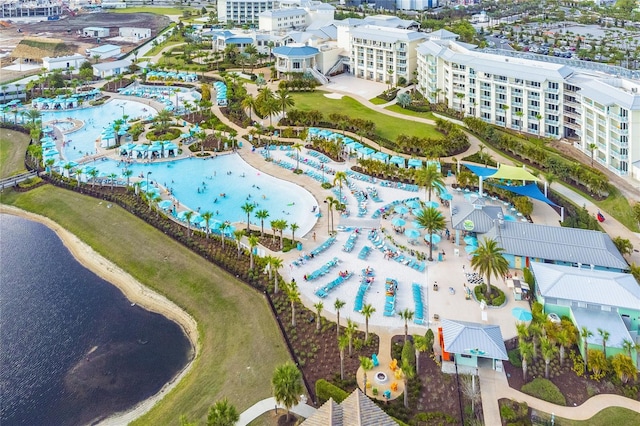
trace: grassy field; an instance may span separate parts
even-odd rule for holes
[[[49,217],[67,229],[144,284],[169,298],[192,315],[198,324],[200,352],[190,373],[170,392],[168,396],[134,424],[143,425],[176,424],[182,413],[192,420],[205,418],[209,406],[222,397],[227,397],[241,412],[259,400],[271,396],[270,379],[275,367],[288,359],[288,353],[264,297],[260,294],[204,260],[154,228],[115,205],[110,209],[95,199],[47,185],[21,195],[9,190],[0,195],[0,201]]]
[[[326,120],[331,113],[347,114],[350,117],[364,119],[373,121],[376,125],[377,133],[384,138],[391,140],[395,140],[399,135],[403,134],[411,136],[416,136],[442,139],[443,135],[435,130],[434,126],[414,122],[410,120],[403,120],[380,113],[370,109],[352,98],[346,96],[340,99],[331,99],[324,96],[324,92],[319,91],[310,93],[291,93],[296,105],[293,108],[303,110],[320,110],[324,115]]]
[[[409,110],[401,107],[400,105],[395,104],[387,107],[384,109],[394,112],[402,114],[409,116],[422,118],[426,119],[435,120],[436,118],[432,112],[421,112]]]
[[[581,421],[565,419],[555,416],[555,425],[562,426],[599,426],[622,425],[627,425],[640,424],[640,413],[625,408],[617,407],[609,407],[604,409],[589,419]],[[550,414],[537,411],[537,414],[544,419],[550,419],[551,415]]]
[[[0,132],[0,179],[2,179],[26,171],[24,164],[24,154],[29,143],[29,136],[22,133],[6,129],[2,129]]]
[[[375,105],[381,105],[387,103],[387,101],[378,97],[373,97],[375,98],[369,99],[369,103],[370,102]]]
[[[183,41],[167,41],[165,42],[153,47],[144,57],[146,58],[150,58],[158,54],[164,50],[164,49],[184,43]]]

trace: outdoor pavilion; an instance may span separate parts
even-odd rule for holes
[[[438,332],[439,341],[444,361],[453,361],[458,365],[475,368],[479,366],[479,357],[491,360],[491,368],[501,370],[501,360],[507,360],[508,356],[499,325],[484,324],[443,319]]]

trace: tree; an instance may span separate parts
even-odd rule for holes
[[[476,384],[475,375],[466,375],[460,375],[460,386],[463,394],[471,403],[471,412],[475,414],[475,405],[481,401],[481,393],[479,388]]]
[[[411,102],[411,97],[412,96],[405,92],[404,93],[400,93],[397,97],[397,103],[403,108],[407,108]]]
[[[299,170],[299,157],[301,149],[304,145],[300,143],[295,143],[292,147],[296,152],[296,170]]]
[[[286,87],[281,87],[276,91],[275,98],[277,100],[280,110],[282,113],[282,117],[284,118],[287,108],[293,107],[295,104],[295,102],[291,95],[289,91]]]
[[[558,332],[556,336],[556,340],[559,346],[560,362],[560,366],[563,366],[564,362],[565,354],[565,350],[572,342],[572,340],[567,329],[563,329]]]
[[[275,232],[276,229],[280,235],[280,248],[282,251],[283,247],[283,233],[284,231],[287,227],[287,221],[283,219],[279,219],[274,221],[273,222],[272,220],[271,225]]]
[[[187,225],[188,231],[188,236],[191,236],[191,227],[190,229],[191,221],[192,216],[193,218],[194,212],[189,210],[185,213],[184,217]],[[152,194],[153,196],[153,192],[149,191],[147,194],[148,199],[151,200]],[[150,200],[149,202],[149,209],[151,208],[150,206]]]
[[[345,335],[340,335],[338,338],[338,347],[340,355],[340,372],[341,380],[344,380],[344,352],[347,347],[348,347],[349,341],[348,337]]]
[[[264,235],[264,220],[268,218],[270,215],[267,209],[260,209],[262,210],[258,210],[255,214],[255,217],[260,220],[261,224],[261,235]]]
[[[635,380],[637,376],[637,370],[635,366],[631,357],[626,355],[627,354],[617,353],[611,360],[611,362],[614,372],[623,383],[627,383],[632,377]]]
[[[292,232],[292,241],[294,245],[295,243],[295,231],[299,229],[299,225],[296,223],[291,223],[289,226]]]
[[[330,212],[330,220],[327,221],[328,227],[328,232],[330,235],[333,231],[333,213],[334,205],[339,204],[339,201],[335,199],[335,198],[331,196],[327,196],[325,199],[325,203],[327,203],[329,214]]]
[[[603,353],[606,359],[606,344],[610,336],[610,333],[604,329],[598,328],[597,330],[602,340],[603,352]]]
[[[633,253],[633,246],[629,239],[627,239],[623,238],[619,236],[613,238],[613,242],[616,247],[623,256],[625,255],[629,255]]]
[[[420,353],[428,351],[428,340],[426,336],[415,335],[413,338],[414,344],[415,353],[416,361],[416,371],[419,375],[420,368],[419,367]]]
[[[279,404],[284,405],[287,411],[287,417],[290,417],[290,409],[299,403],[299,398],[303,391],[302,380],[302,375],[299,369],[291,361],[287,361],[286,363],[276,368],[271,381],[275,400]]]
[[[247,202],[245,202],[241,207],[241,208],[245,214],[246,212],[247,218],[247,232],[251,231],[250,230],[250,214],[254,211],[255,207],[255,204]]]
[[[526,383],[527,379],[527,364],[531,357],[533,352],[533,348],[532,343],[527,342],[523,342],[519,344],[519,348],[520,354],[522,361],[523,379]]]
[[[300,293],[296,281],[291,281],[285,288],[286,293],[291,305],[292,325],[294,328],[296,325],[296,315],[295,304],[300,302]]]
[[[324,307],[323,302],[319,301],[313,305],[316,310],[316,330],[319,331],[321,327],[321,313]]]
[[[256,102],[252,95],[251,94],[247,94],[242,100],[241,105],[242,108],[249,111],[249,117],[250,121],[253,121],[252,116],[253,110],[256,106]]]
[[[541,339],[541,351],[545,364],[545,378],[548,379],[549,377],[549,365],[552,359],[556,355],[557,349],[555,346],[548,338],[545,337]]]
[[[443,215],[439,212],[437,208],[431,207],[422,207],[416,215],[416,221],[420,228],[426,229],[429,235],[429,255],[428,260],[433,262],[433,240],[432,236],[434,233],[442,231],[446,226],[446,221]]]
[[[339,339],[340,335],[340,309],[342,309],[345,305],[347,303],[337,298],[336,299],[334,303],[334,309],[336,310],[337,322],[337,329],[336,327],[337,332],[337,336]]]
[[[368,331],[369,333],[368,326],[370,317],[376,312],[376,309],[370,304],[365,304],[362,308],[361,312],[365,318],[365,342],[369,341],[368,340]]]
[[[543,330],[539,323],[533,322],[529,325],[529,334],[532,340],[533,348],[533,361],[537,360],[537,345],[542,335]]]
[[[231,225],[227,222],[223,222],[219,227],[221,234],[222,249],[224,250],[225,247],[226,231]]]
[[[339,187],[339,202],[342,203],[342,193],[343,183],[347,183],[347,175],[345,171],[337,171],[334,176],[333,183],[335,185],[337,184]]]
[[[241,243],[242,239],[245,234],[245,230],[235,230],[233,233],[237,248],[237,258],[239,258],[241,254]]]
[[[498,246],[495,240],[484,238],[479,244],[471,261],[472,268],[486,278],[486,285],[485,294],[487,298],[491,295],[491,286],[490,284],[491,276],[500,277],[504,277],[508,272],[509,268],[509,264],[503,255],[504,249]]]
[[[408,395],[409,391],[408,382],[415,377],[416,372],[415,371],[414,366],[408,356],[402,356],[402,360],[401,367],[403,375],[404,387],[404,405],[407,409],[409,407],[408,402]],[[413,354],[414,350],[410,342],[405,341],[403,350],[403,354],[405,353],[404,348],[407,348],[406,354],[410,354],[409,353]]]
[[[250,249],[250,269],[253,270],[254,266],[254,249],[256,248],[259,243],[259,238],[254,235],[250,235],[248,238],[248,242]]]
[[[359,356],[360,363],[360,367],[362,368],[364,376],[364,393],[366,397],[367,391],[367,372],[373,368],[373,362],[371,358],[363,356]]]
[[[436,164],[428,164],[427,166],[420,169],[416,171],[415,179],[417,184],[425,188],[425,195],[429,194],[428,195],[428,201],[431,201],[432,195],[432,191],[434,187],[438,189],[438,192],[440,192],[440,188],[444,188],[445,184],[442,175],[438,170]]]
[[[345,329],[345,334],[348,338],[349,342],[349,356],[352,356],[353,339],[356,331],[357,331],[357,324],[349,318],[347,318],[347,325]]]
[[[606,373],[608,366],[606,358],[604,354],[600,351],[593,349],[588,349],[588,367],[594,374],[594,375],[598,376],[602,373]]]
[[[239,421],[240,417],[236,407],[231,404],[225,397],[224,399],[217,401],[214,405],[210,407],[207,418],[207,426],[233,426]]]
[[[274,294],[277,294],[279,290],[278,287],[278,278],[279,280],[278,270],[283,266],[284,262],[282,258],[274,257],[273,256],[271,263],[271,269],[273,269],[274,275]]]
[[[588,338],[593,336],[593,332],[591,332],[586,326],[582,326],[581,329],[580,334],[583,340],[584,360],[585,375],[587,373],[588,363]]]
[[[408,334],[408,321],[412,320],[414,316],[414,312],[407,308],[402,311],[401,311],[399,315],[404,321],[404,341],[406,345]]]
[[[591,167],[593,167],[595,153],[598,147],[597,146],[595,143],[592,143],[588,145],[588,149],[590,150],[591,154]]]

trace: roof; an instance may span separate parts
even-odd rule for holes
[[[619,313],[592,309],[578,308],[572,307],[571,309],[576,325],[579,330],[584,326],[594,334],[587,338],[588,343],[596,345],[602,345],[602,339],[597,330],[601,329],[609,332],[609,338],[607,342],[607,347],[622,347],[623,340],[633,341],[633,340]]]
[[[86,49],[89,51],[93,53],[104,53],[109,52],[116,49],[120,50],[121,48],[120,46],[109,44],[105,44],[107,45],[102,45],[94,48]]]
[[[472,354],[480,357],[496,359],[507,360],[508,356],[499,325],[488,325],[476,323],[443,319],[441,323],[443,332],[444,344],[444,351],[459,354]]]
[[[599,231],[546,225],[517,221],[503,221],[484,236],[496,240],[506,253],[515,255],[563,262],[578,263],[622,270],[628,270],[629,266],[607,234]]]
[[[618,79],[598,80],[593,79],[580,84],[581,89],[578,92],[579,95],[589,98],[603,105],[617,105],[632,110],[640,110],[640,85],[632,83],[627,80]],[[631,91],[635,88],[635,92]]]
[[[71,60],[81,59],[85,59],[86,61],[86,57],[82,54],[76,53],[77,54],[63,56],[53,57],[43,57],[42,59],[43,61],[54,62],[61,62]]]
[[[111,62],[106,62],[93,65],[93,69],[100,71],[105,71],[112,70],[118,68],[122,68],[129,67],[132,63],[133,62],[127,59],[122,59],[124,60],[120,60]]]
[[[560,265],[531,262],[531,268],[542,296],[546,297],[631,309],[640,311],[640,286],[632,274],[619,272],[596,270]]]
[[[452,204],[451,213],[452,211],[452,229],[467,230],[464,225],[467,220],[473,222],[473,232],[482,234],[491,230],[495,225],[494,221],[502,218],[503,210],[501,206],[489,206],[485,205],[480,208],[475,207],[478,205],[475,201],[471,203],[463,202]],[[483,200],[479,198],[478,200]]]
[[[272,52],[275,55],[291,57],[309,57],[317,55],[320,51],[316,48],[308,46],[299,46],[290,44],[286,46],[280,46],[273,49]]]
[[[230,37],[225,40],[225,43],[230,44],[251,44],[255,41],[250,37],[243,37],[233,36],[235,37]]]
[[[277,9],[267,10],[262,12],[258,14],[259,17],[274,18],[285,17],[302,16],[306,16],[307,12],[305,9],[299,8],[286,8],[284,9]]]
[[[443,29],[439,29],[441,30],[434,31],[430,33],[427,33],[427,37],[430,39],[439,39],[441,40],[454,39],[454,40],[459,38],[459,35],[450,31]]]
[[[367,16],[361,20],[366,24],[369,24],[377,26],[392,28],[405,29],[411,27],[418,26],[418,22],[411,20],[405,20],[400,18],[396,16],[386,15],[375,15],[371,16]]]
[[[523,167],[519,167],[506,165],[502,164],[497,170],[495,174],[489,176],[489,178],[517,180],[534,181],[540,180],[535,176],[529,172]]]
[[[109,28],[105,27],[101,27],[92,26],[88,27],[84,27],[83,30],[98,30],[96,31],[105,30],[109,30]]]
[[[397,423],[370,399],[362,393],[361,389],[355,389],[340,405],[331,399],[324,404],[311,416],[304,421],[301,425],[310,426],[397,426]]]
[[[375,25],[363,25],[351,29],[350,34],[350,38],[359,38],[392,43],[400,41],[409,42],[426,39],[426,35],[417,31],[397,28],[392,28]]]

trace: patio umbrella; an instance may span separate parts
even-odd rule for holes
[[[163,200],[159,202],[158,205],[161,209],[166,210],[172,207],[172,201],[170,200]]]
[[[410,239],[413,239],[411,240],[418,238],[420,235],[420,231],[416,230],[418,229],[408,228],[410,229],[405,230],[404,234]]]
[[[397,213],[403,215],[408,213],[408,208],[402,205],[396,205],[394,209],[395,213]]]
[[[527,322],[532,320],[532,313],[523,308],[519,307],[517,307],[512,309],[512,314],[518,321]]]
[[[420,207],[420,205],[419,201],[415,200],[410,200],[405,203],[406,206],[412,209],[415,209]]]
[[[429,208],[436,208],[440,206],[440,204],[438,202],[434,201],[427,201],[425,204],[426,207]]]
[[[474,254],[474,253],[478,248],[477,246],[467,245],[465,247],[465,252],[469,254]]]
[[[426,234],[424,238],[427,242],[431,241],[434,244],[438,244],[441,240],[441,236],[437,234]]]
[[[472,236],[466,236],[464,239],[465,244],[475,246],[479,245],[478,244],[477,238]]]
[[[442,194],[441,195],[440,197],[444,200],[451,200],[453,199],[453,195],[447,192]]]
[[[405,225],[406,223],[407,222],[403,219],[399,217],[395,217],[391,222],[393,226],[400,227]]]

